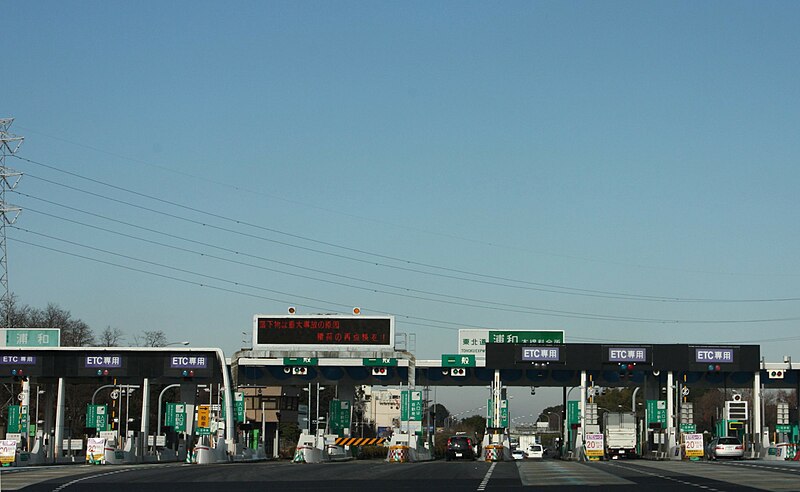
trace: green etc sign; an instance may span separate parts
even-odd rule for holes
[[[22,433],[23,431],[27,432],[28,417],[27,412],[27,406],[11,405],[8,408],[8,419],[7,432],[14,433]]]
[[[233,392],[234,400],[234,422],[245,422],[245,407],[244,394],[241,392]],[[224,401],[224,396],[223,394],[221,411],[222,413],[222,418],[225,419],[227,414],[227,406]]]
[[[652,428],[654,427],[658,427],[665,429],[667,425],[667,404],[666,400],[647,400],[646,410],[648,427]]]
[[[504,399],[500,401],[500,418],[498,423],[493,417],[494,411],[494,406],[490,398],[487,402],[487,419],[492,427],[498,427],[507,428],[509,425],[509,417],[508,400]]]
[[[423,408],[422,395],[422,391],[413,391],[403,390],[401,393],[401,421],[422,421]]]
[[[86,421],[86,428],[94,428],[101,431],[107,430],[108,423],[108,416],[107,405],[97,405],[87,404]]]
[[[329,403],[329,422],[331,433],[344,437],[344,429],[350,429],[351,421],[351,401],[334,399]]]
[[[167,403],[166,408],[165,421],[164,425],[168,427],[172,427],[175,432],[186,432],[187,429],[186,424],[186,403]]]

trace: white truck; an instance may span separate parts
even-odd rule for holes
[[[604,414],[603,421],[603,432],[607,458],[612,459],[616,459],[620,457],[628,457],[632,458],[637,456],[637,421],[635,413],[625,412],[609,412]]]

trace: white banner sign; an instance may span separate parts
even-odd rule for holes
[[[101,438],[87,438],[86,460],[89,462],[93,462],[95,463],[100,462],[104,459],[105,447],[105,439]]]
[[[5,464],[13,463],[15,461],[16,457],[17,441],[11,440],[0,440],[0,463]]]

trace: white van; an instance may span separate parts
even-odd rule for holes
[[[526,457],[534,459],[543,459],[544,451],[543,446],[539,444],[531,444],[526,450]]]

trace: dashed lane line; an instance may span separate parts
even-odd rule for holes
[[[658,478],[682,484],[683,485],[690,486],[707,490],[710,492],[723,492],[718,489],[691,482],[645,470],[635,467],[622,466],[614,463],[609,463],[608,466],[611,466]]]
[[[491,466],[489,468],[487,472],[479,486],[478,485],[477,491],[484,491],[487,486],[495,467],[497,463],[498,462],[493,462]]]

